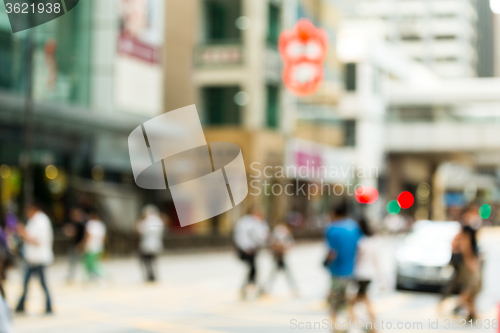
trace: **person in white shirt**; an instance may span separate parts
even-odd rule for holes
[[[157,207],[153,205],[147,205],[143,208],[141,217],[136,224],[136,230],[140,237],[139,244],[139,250],[141,261],[145,268],[147,281],[152,282],[156,281],[155,267],[157,255],[161,253],[163,249],[164,223],[160,216],[160,213]]]
[[[249,286],[254,286],[255,288],[257,271],[255,261],[258,250],[266,243],[269,233],[269,228],[266,221],[264,219],[264,213],[262,209],[256,207],[250,209],[248,214],[239,219],[236,223],[234,231],[234,241],[238,252],[239,258],[249,266],[249,272],[241,290],[241,294],[242,298],[245,298]]]
[[[357,222],[364,236],[358,241],[357,250],[357,256],[354,271],[354,278],[358,286],[358,291],[354,298],[351,300],[349,308],[351,320],[355,321],[354,306],[357,302],[361,302],[365,304],[369,316],[372,323],[376,322],[375,314],[370,300],[367,295],[367,291],[370,284],[379,274],[379,267],[377,258],[378,246],[379,246],[377,240],[366,219],[362,218]]]
[[[19,233],[25,243],[24,248],[24,253],[26,264],[26,269],[24,279],[23,293],[16,308],[16,312],[25,312],[25,301],[27,294],[29,281],[33,274],[38,275],[43,289],[46,296],[46,314],[52,313],[51,301],[45,278],[45,268],[53,262],[54,257],[52,249],[53,239],[53,231],[50,219],[47,216],[41,209],[39,204],[35,203],[27,204],[26,213],[28,220],[25,227],[19,227]]]
[[[95,279],[102,276],[102,271],[100,265],[100,260],[104,250],[106,235],[106,228],[104,224],[100,219],[98,215],[94,210],[89,213],[89,219],[86,225],[84,238],[82,242],[84,250],[84,263],[89,279]]]

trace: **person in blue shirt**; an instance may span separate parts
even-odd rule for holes
[[[331,223],[327,227],[325,231],[325,236],[329,251],[326,264],[331,274],[331,290],[328,299],[331,311],[332,321],[336,322],[337,312],[347,304],[346,295],[346,290],[348,285],[352,278],[355,262],[357,245],[359,240],[362,236],[362,232],[357,222],[347,216],[348,210],[346,202],[342,201],[341,203],[333,207],[330,212]]]

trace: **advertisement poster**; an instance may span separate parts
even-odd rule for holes
[[[163,17],[164,3],[160,0],[119,0],[118,7],[120,29],[118,37],[115,85],[115,97],[118,108],[122,111],[145,115],[155,115],[161,112],[161,89],[162,85],[161,70],[163,34]]]

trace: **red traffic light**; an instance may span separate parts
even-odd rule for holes
[[[364,204],[372,204],[376,202],[379,196],[378,190],[374,187],[368,186],[361,186],[356,190],[355,195],[355,197],[358,202]]]
[[[410,192],[406,191],[404,191],[398,196],[397,201],[401,208],[403,209],[407,209],[411,207],[413,205],[414,201],[414,197]]]

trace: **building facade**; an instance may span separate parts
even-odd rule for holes
[[[356,17],[384,21],[386,39],[395,44],[400,49],[413,58],[427,66],[440,76],[449,78],[458,77],[472,77],[477,75],[478,52],[476,47],[477,35],[477,8],[474,1],[466,0],[379,0],[375,1],[360,1],[356,9]]]
[[[146,9],[144,18],[154,22],[148,26],[155,31],[139,31],[131,38],[120,2],[104,1],[84,1],[62,17],[32,29],[12,34],[5,10],[0,13],[0,162],[2,166],[2,203],[22,202],[23,166],[28,155],[33,169],[34,197],[44,203],[56,226],[60,226],[67,220],[69,207],[75,205],[98,206],[111,229],[123,232],[132,232],[139,210],[147,195],[135,186],[128,154],[127,137],[133,129],[162,110],[161,92],[162,88],[161,51],[163,36],[163,9],[159,1],[146,2],[155,10]],[[142,58],[133,50],[139,43],[157,57]],[[120,47],[126,38],[130,38],[130,49]],[[26,132],[33,138],[31,147],[26,146]],[[30,97],[33,101],[32,111],[28,112],[26,106]],[[146,17],[150,12],[158,13],[160,17]],[[29,50],[31,46],[33,50],[31,61]],[[149,36],[147,41],[142,40],[144,35]]]
[[[310,0],[265,0],[261,1],[245,0],[169,0],[167,6],[166,45],[171,45],[166,52],[165,78],[165,111],[191,104],[197,105],[208,141],[230,141],[238,144],[242,149],[247,168],[250,192],[246,201],[234,210],[208,222],[192,226],[197,232],[208,233],[216,227],[223,233],[230,231],[235,220],[245,212],[250,205],[258,204],[265,207],[271,225],[285,221],[288,213],[297,211],[312,224],[330,203],[326,196],[316,195],[311,198],[271,190],[288,185],[295,187],[318,182],[314,177],[299,177],[275,173],[285,166],[296,167],[301,163],[321,159],[322,152],[331,148],[352,144],[354,132],[351,120],[340,118],[336,110],[343,85],[343,68],[337,58],[335,50],[335,38],[342,14],[338,7],[328,1]],[[282,85],[282,62],[277,48],[279,36],[282,30],[292,28],[299,18],[308,18],[317,26],[326,29],[330,40],[329,54],[325,63],[325,80],[318,93],[306,98],[297,98]],[[336,180],[330,179],[326,187],[332,186]],[[297,156],[301,156],[301,162],[297,162]],[[310,154],[311,149],[318,154]]]

